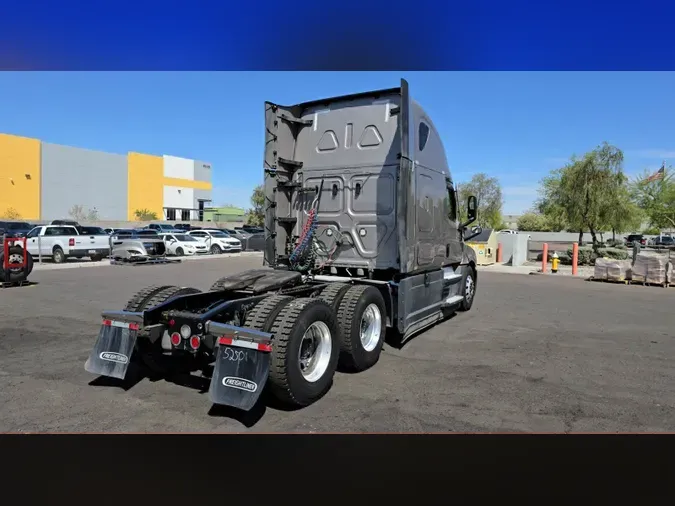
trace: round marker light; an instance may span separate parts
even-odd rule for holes
[[[192,336],[190,339],[190,345],[192,349],[196,350],[200,347],[201,341],[199,337],[197,336]]]
[[[181,340],[181,335],[178,333],[173,333],[171,336],[171,342],[173,346],[177,346],[180,344]]]
[[[191,328],[187,325],[182,325],[180,329],[180,334],[184,339],[188,339],[190,336],[192,332],[191,333]]]

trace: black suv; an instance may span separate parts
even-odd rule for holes
[[[641,234],[630,234],[632,235],[628,235],[625,239],[625,243],[627,247],[632,247],[635,242],[639,242],[642,246],[646,246],[647,242],[646,238]]]
[[[0,235],[5,235],[8,237],[22,237],[32,230],[33,226],[26,222],[10,221],[0,221]]]

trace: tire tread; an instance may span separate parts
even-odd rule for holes
[[[337,311],[340,304],[345,295],[349,289],[352,285],[345,283],[338,282],[334,283],[331,283],[320,292],[319,297],[328,303],[332,307]]]
[[[303,312],[313,305],[328,305],[325,301],[318,298],[298,298],[288,303],[274,321],[270,331],[274,334],[273,351],[270,363],[269,382],[270,389],[277,399],[281,402],[298,406],[307,405],[309,402],[301,402],[294,394],[290,386],[286,365],[289,341],[298,319]],[[334,340],[339,336],[333,336]]]
[[[247,315],[244,323],[244,327],[255,329],[260,331],[267,332],[274,322],[280,311],[289,303],[295,299],[291,296],[287,295],[274,295],[264,299],[257,304]]]
[[[136,312],[140,311],[147,299],[149,299],[154,295],[159,292],[168,288],[170,288],[174,285],[153,285],[143,289],[138,292],[128,301],[124,307],[124,311]]]

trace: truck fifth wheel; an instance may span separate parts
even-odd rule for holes
[[[410,97],[407,81],[402,80],[400,87],[326,99],[289,106],[265,103],[264,187],[266,196],[264,267],[217,279],[209,291],[173,286],[152,286],[135,294],[121,311],[105,311],[99,336],[84,368],[91,373],[124,379],[132,361],[157,374],[166,374],[176,363],[189,363],[194,370],[211,371],[210,398],[214,403],[250,410],[265,387],[280,401],[297,407],[311,404],[326,392],[338,367],[361,372],[377,363],[388,328],[401,342],[459,310],[470,310],[476,293],[477,274],[475,253],[464,242],[481,232],[479,227],[468,228],[476,220],[477,202],[473,195],[467,199],[467,222],[459,222],[457,192],[449,170],[443,144],[428,114]]]

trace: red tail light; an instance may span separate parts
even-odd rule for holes
[[[69,241],[69,246],[75,246],[75,240],[74,238],[70,238]]]
[[[195,350],[199,349],[201,342],[200,338],[197,336],[192,336],[190,339],[190,344],[191,348]]]
[[[179,345],[181,341],[181,337],[179,333],[176,332],[171,335],[171,342],[173,346],[177,346]]]

